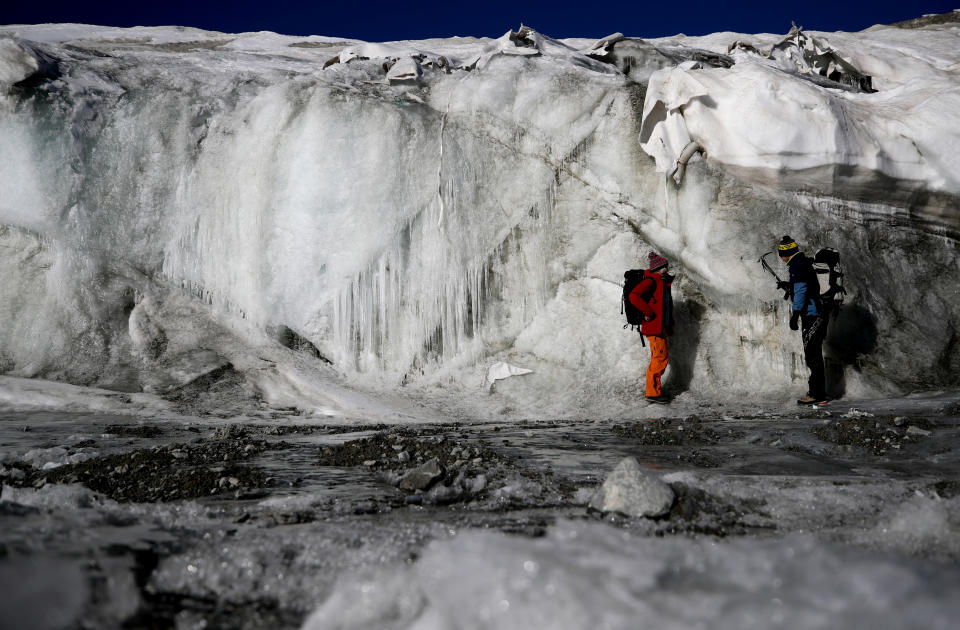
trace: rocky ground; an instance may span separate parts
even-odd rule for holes
[[[591,519],[644,536],[769,537],[803,529],[846,544],[869,545],[873,522],[887,507],[920,495],[953,504],[960,493],[960,422],[954,397],[922,405],[898,402],[793,411],[707,406],[674,417],[620,421],[590,420],[363,427],[314,423],[291,412],[277,412],[275,421],[204,418],[158,421],[35,413],[0,417],[0,435],[7,446],[0,461],[0,583],[6,572],[26,572],[37,557],[77,568],[85,586],[70,625],[34,623],[32,627],[121,627],[296,628],[341,572],[380,562],[415,561],[424,545],[469,527],[540,537],[559,519]],[[610,510],[596,497],[611,471],[628,459],[632,462],[614,495],[631,495],[634,483],[658,483],[666,502],[650,517],[625,502]],[[953,562],[960,559],[960,540],[943,545],[893,550]]]

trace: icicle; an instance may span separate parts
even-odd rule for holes
[[[670,188],[669,184],[670,174],[665,172],[663,191],[664,191],[664,206],[663,221],[664,227],[668,227],[669,196],[670,192]]]
[[[450,104],[450,98],[449,95],[446,109],[442,115],[441,120],[439,136],[439,150],[438,173],[438,185],[437,189],[440,212],[439,211],[438,225],[442,225],[445,211],[445,206],[443,197],[442,182],[443,152],[444,147],[443,142],[443,138],[446,118],[449,112]]]
[[[671,173],[676,184],[680,185],[684,176],[687,163],[697,152],[702,152],[703,150],[700,144],[695,141],[690,141],[681,152]]]

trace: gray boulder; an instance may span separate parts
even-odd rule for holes
[[[409,471],[400,479],[399,488],[405,490],[425,490],[431,486],[434,482],[443,476],[443,470],[437,458],[432,458],[417,468]]]
[[[627,457],[619,462],[590,500],[589,507],[602,512],[616,512],[636,517],[656,517],[666,515],[674,504],[675,494],[671,487],[651,472],[641,467],[634,457]]]

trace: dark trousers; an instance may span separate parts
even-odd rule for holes
[[[802,318],[802,333],[805,361],[810,373],[808,384],[808,393],[816,399],[821,400],[825,398],[825,377],[824,362],[822,354],[822,346],[827,330],[827,319],[816,316],[804,316]]]

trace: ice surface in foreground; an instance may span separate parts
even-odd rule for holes
[[[957,394],[868,401],[854,411],[841,402],[817,413],[737,413],[743,406],[716,404],[670,410],[686,417],[660,426],[686,427],[692,443],[660,447],[611,433],[611,421],[416,425],[426,445],[438,434],[497,449],[514,462],[510,473],[492,457],[478,458],[490,493],[465,504],[404,507],[392,483],[364,466],[317,468],[317,449],[372,435],[361,426],[346,431],[298,415],[144,421],[105,413],[0,413],[4,450],[0,452],[2,542],[13,552],[0,567],[0,583],[16,582],[16,593],[37,592],[62,603],[63,614],[92,627],[118,627],[136,613],[181,606],[177,627],[210,626],[213,606],[252,627],[293,627],[315,612],[307,628],[540,628],[943,627],[956,616],[960,586],[960,496],[956,495]],[[129,503],[114,492],[123,475],[106,459],[112,482],[81,484],[34,483],[37,471],[93,453],[121,455],[134,462],[145,453],[182,446],[239,449],[258,441],[259,435],[276,444],[249,463],[275,478],[253,495],[220,494],[188,500]],[[591,516],[586,506],[600,479],[627,453],[638,456],[683,498],[666,519]],[[838,419],[856,419],[858,432],[889,424],[904,434],[886,454],[825,439],[813,428]],[[0,607],[21,617],[25,628],[43,617],[42,597]],[[77,605],[78,579],[91,576],[88,607]],[[699,443],[709,427],[729,437],[712,446]],[[567,501],[554,491],[554,474],[576,494]],[[167,477],[161,468],[144,480],[148,487]],[[260,610],[276,611],[285,624],[257,616]],[[692,409],[711,418],[686,424]],[[64,574],[51,584],[49,571]]]
[[[459,534],[455,539],[432,543],[415,565],[379,570],[344,581],[303,626],[307,630],[383,627],[419,629],[461,628],[650,629],[720,628],[741,630],[749,628],[952,628],[960,611],[960,602],[947,595],[960,589],[960,572],[952,568],[893,561],[864,552],[835,549],[800,534],[780,539],[731,541],[636,538],[625,532],[612,538],[606,524],[561,523],[541,540],[472,531]]]
[[[338,412],[344,385],[386,390],[402,385],[420,396],[445,396],[477,415],[530,408],[546,414],[629,414],[643,393],[635,385],[647,355],[623,324],[619,309],[621,276],[655,248],[673,263],[680,335],[674,340],[668,385],[698,397],[780,397],[806,386],[799,337],[786,331],[783,303],[754,260],[787,232],[811,251],[826,245],[843,251],[850,294],[827,342],[833,383],[850,395],[957,382],[960,357],[949,345],[960,322],[957,155],[960,28],[947,24],[912,30],[885,28],[850,34],[816,33],[817,41],[872,78],[875,93],[859,91],[794,62],[792,43],[766,54],[782,37],[725,33],[701,38],[578,40],[557,41],[526,27],[496,39],[454,39],[382,44],[258,33],[236,35],[175,28],[125,29],[63,25],[0,27],[0,268],[0,371],[125,391],[162,393],[226,365],[243,377],[248,395],[325,414]],[[691,163],[679,188],[664,176],[689,138],[707,150]],[[501,361],[533,372],[504,382],[493,398],[484,391],[486,370]]]

